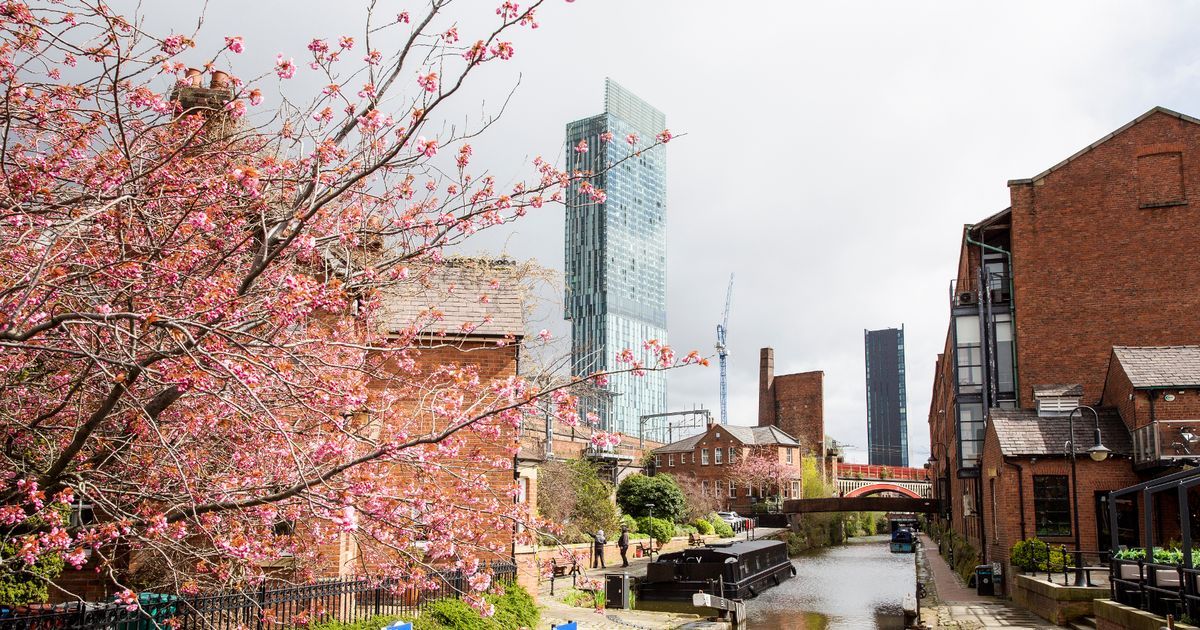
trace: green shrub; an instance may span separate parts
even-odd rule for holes
[[[1183,563],[1183,554],[1180,549],[1160,548],[1154,548],[1153,563],[1175,565]],[[1141,548],[1135,548],[1131,549],[1121,550],[1114,553],[1114,558],[1122,560],[1145,560],[1145,549]],[[1200,566],[1200,550],[1195,550],[1192,552],[1193,560],[1193,566]]]
[[[522,587],[514,583],[505,586],[505,591],[503,595],[488,595],[484,598],[495,607],[494,615],[489,619],[498,630],[506,630],[516,628],[534,628],[538,626],[540,619],[540,610],[530,594]]]
[[[714,529],[715,534],[723,538],[729,538],[734,536],[733,530],[730,524],[726,522],[714,513],[708,516],[708,521]]]
[[[1066,567],[1074,566],[1074,557],[1066,553],[1061,545],[1051,545],[1037,538],[1032,538],[1015,543],[1010,552],[1010,564],[1025,571],[1061,571]]]
[[[661,544],[668,542],[675,535],[675,525],[670,521],[655,517],[646,517],[637,518],[638,530],[649,535]]]
[[[603,608],[604,603],[604,599],[599,591],[572,589],[564,595],[563,600],[567,605],[576,607],[587,608]]]
[[[683,520],[686,509],[686,502],[684,494],[673,477],[666,474],[657,474],[653,477],[634,473],[621,481],[616,491],[616,502],[623,512],[638,518],[651,515],[674,522]],[[649,508],[648,504],[653,504],[654,508]]]
[[[392,622],[400,620],[411,621],[411,618],[392,615],[379,615],[352,623],[342,623],[334,621],[328,621],[317,623],[313,623],[308,626],[309,630],[379,630]]]
[[[699,533],[698,529],[692,525],[680,525],[676,524],[675,527],[675,536],[686,536],[691,534],[693,535]]]
[[[626,527],[631,534],[636,533],[637,531],[637,523],[635,518],[627,514],[623,514],[620,519],[620,525]]]
[[[708,520],[702,519],[697,519],[691,523],[701,535],[710,535],[714,533],[714,527]]]

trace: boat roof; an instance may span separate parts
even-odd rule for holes
[[[753,541],[743,541],[731,543],[720,543],[712,544],[702,547],[691,548],[676,552],[662,554],[659,558],[666,560],[679,557],[699,556],[738,557],[749,553],[785,545],[781,540],[755,540]]]

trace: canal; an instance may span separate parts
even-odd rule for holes
[[[889,536],[851,538],[845,545],[809,551],[792,559],[798,575],[747,602],[748,628],[755,630],[781,630],[900,629],[904,627],[901,603],[904,596],[915,592],[914,554],[891,554],[888,548]],[[694,609],[688,604],[661,602],[638,602],[638,608],[712,614],[710,609]]]
[[[891,554],[888,545],[888,535],[862,538],[853,538],[845,545],[815,550],[793,558],[797,576],[747,602],[750,628],[827,630],[842,629],[900,629],[904,627],[901,603],[904,596],[915,592],[914,554]]]

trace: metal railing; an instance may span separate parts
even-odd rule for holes
[[[987,278],[982,292],[979,278],[974,275],[969,276],[966,282],[961,282],[957,279],[951,280],[950,285],[949,296],[952,307],[958,307],[973,306],[982,301],[994,304],[1006,304],[1012,300],[1010,274],[990,273]]]
[[[382,615],[405,616],[418,613],[431,603],[442,599],[459,598],[466,589],[466,578],[460,570],[431,572],[424,581],[438,585],[432,589],[407,586],[398,579],[349,578],[321,581],[303,585],[265,584],[256,589],[195,596],[143,594],[137,606],[120,603],[73,603],[51,606],[0,607],[0,630],[130,630],[238,628],[261,630],[303,627],[315,622],[333,621],[350,623]],[[516,566],[509,562],[493,562],[491,568],[495,580],[509,584],[516,579]]]
[[[1191,459],[1200,459],[1200,420],[1159,420],[1133,430],[1134,452],[1134,464],[1161,462],[1165,463]]]
[[[1200,568],[1185,568],[1183,564],[1166,564],[1134,560],[1113,559],[1111,563],[1110,579],[1112,599],[1116,602],[1135,607],[1161,616],[1172,615],[1178,618],[1185,614],[1192,618],[1200,617]]]

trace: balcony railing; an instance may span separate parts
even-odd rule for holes
[[[1185,460],[1200,460],[1200,419],[1194,420],[1166,420],[1156,421],[1134,430],[1134,464],[1169,464]]]
[[[973,306],[982,301],[997,304],[1006,304],[1011,301],[1011,282],[1008,274],[990,273],[986,279],[984,291],[980,291],[980,279],[972,275],[965,283],[958,280],[952,280],[950,286],[950,301],[952,307],[962,307]]]

